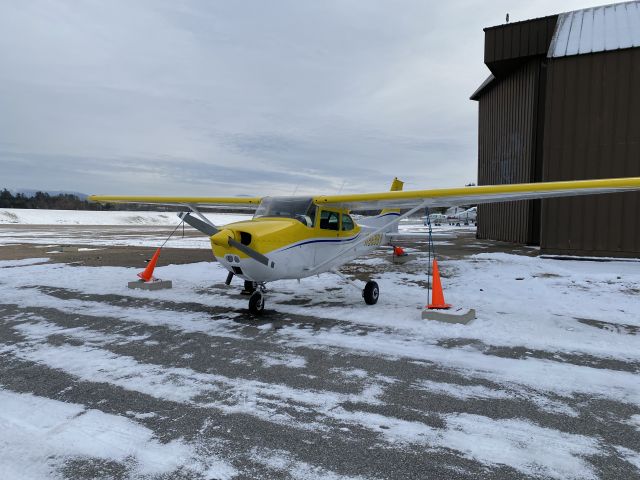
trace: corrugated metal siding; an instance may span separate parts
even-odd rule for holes
[[[493,74],[499,77],[505,74],[515,66],[516,68],[527,59],[534,56],[547,55],[550,43],[553,36],[558,16],[554,15],[548,17],[485,28],[485,48],[484,61]]]
[[[480,185],[517,183],[534,181],[536,169],[536,130],[538,123],[536,110],[541,63],[541,59],[532,60],[484,93],[479,99],[479,164],[478,179]],[[530,200],[489,205],[479,205],[478,210],[478,238],[487,238],[522,243],[531,243],[536,241],[537,229],[532,225],[534,205]]]
[[[544,181],[633,176],[640,176],[640,58],[640,49],[633,49],[553,59],[548,68],[544,141],[544,166],[543,177]],[[624,256],[640,256],[640,193],[621,194],[548,200],[543,201],[541,245],[543,252],[583,255]]]
[[[549,49],[548,56],[553,58],[582,54],[629,48],[640,46],[640,1],[629,2],[590,8],[561,14]]]

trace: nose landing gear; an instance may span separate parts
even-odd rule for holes
[[[257,289],[252,293],[249,299],[249,310],[252,314],[259,315],[263,314],[265,303],[265,295],[266,289],[264,284],[259,284]]]
[[[255,283],[252,281],[245,280],[244,283],[244,288],[241,292],[242,295],[249,295],[253,294],[256,290]]]

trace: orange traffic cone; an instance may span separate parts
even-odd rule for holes
[[[452,306],[445,303],[443,291],[440,279],[439,271],[436,259],[434,257],[433,264],[433,275],[432,298],[432,303],[427,306],[428,309],[448,309]]]
[[[402,247],[394,246],[393,248],[395,257],[396,256],[401,256],[405,255],[405,252],[403,248]]]
[[[144,282],[150,282],[153,278],[153,273],[160,254],[161,247],[156,250],[156,251],[152,257],[144,271],[137,274],[137,276],[141,278]]]

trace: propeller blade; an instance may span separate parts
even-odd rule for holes
[[[272,268],[274,267],[274,263],[267,257],[253,249],[235,240],[236,239],[229,238],[228,242],[230,246],[231,246],[241,251],[250,257],[263,264]]]
[[[212,225],[201,220],[186,212],[181,212],[178,216],[186,223],[190,225],[199,231],[210,237],[222,231]],[[261,253],[245,245],[230,237],[228,239],[228,245],[244,253],[248,256],[265,265],[274,268],[274,263]]]
[[[212,236],[219,232],[219,229],[218,229],[212,225],[205,222],[191,215],[191,213],[186,212],[182,212],[177,215],[183,220],[183,221],[191,226],[197,230],[203,233],[208,236]]]

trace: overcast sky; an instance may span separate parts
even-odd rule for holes
[[[585,0],[477,0],[425,1],[323,0],[223,1],[99,0],[40,1],[0,0],[0,187],[82,191],[86,193],[206,195],[324,193],[386,190],[394,175],[407,181],[409,189],[460,185],[476,180],[477,144],[477,104],[468,98],[489,73],[483,62],[483,27],[504,23],[507,11],[514,22],[603,3]]]

